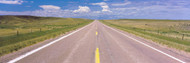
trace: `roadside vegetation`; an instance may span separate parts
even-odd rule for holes
[[[51,38],[55,38],[55,37],[70,31],[86,25],[93,21],[88,19],[70,18],[64,18],[48,17],[44,17],[26,16],[0,16],[0,56],[16,51],[27,46],[29,46],[43,41]]]
[[[149,39],[160,44],[166,45],[166,46],[180,50],[187,51],[185,52],[190,52],[190,20],[159,20],[143,19],[121,19],[117,20],[102,20],[100,21],[107,25],[123,30],[127,32],[132,33],[138,36],[145,37],[143,38]]]

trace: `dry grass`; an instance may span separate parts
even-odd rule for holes
[[[123,19],[119,20],[102,20],[102,22],[106,24],[123,30],[128,32],[133,33],[137,35],[145,38],[150,39],[161,44],[168,45],[166,46],[182,50],[187,51],[189,52],[190,50],[190,21],[186,20],[153,20],[137,19]],[[182,39],[184,33],[184,37],[182,41]]]
[[[68,18],[60,18],[48,17],[44,17],[26,16],[0,16],[0,51],[0,56],[4,55],[5,54],[13,52],[25,47],[32,45],[47,39],[53,38],[60,35],[65,33],[66,32],[77,29],[78,28],[88,24],[89,23],[93,21],[91,20],[86,19]],[[19,32],[17,35],[17,31]],[[40,30],[41,28],[41,32]]]

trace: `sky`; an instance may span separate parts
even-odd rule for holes
[[[184,20],[190,20],[190,4],[189,0],[0,0],[0,15],[30,15],[35,16],[54,17],[74,18],[98,19],[165,19]]]

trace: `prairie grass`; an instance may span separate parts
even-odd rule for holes
[[[130,33],[132,33],[138,36],[140,36],[154,41],[155,42],[159,43],[160,44],[167,45],[169,47],[174,48],[185,51],[190,52],[190,19],[189,21],[187,20],[159,20],[143,19],[122,19],[118,20],[102,20],[100,21],[110,26],[126,31]]]
[[[70,31],[86,25],[93,21],[91,20],[86,19],[72,18],[62,18],[48,17],[44,17],[26,16],[0,16],[0,56],[16,51],[20,49],[43,41],[51,38],[55,38],[55,37]]]

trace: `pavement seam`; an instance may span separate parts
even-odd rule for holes
[[[74,54],[80,45],[84,43],[85,42],[80,42],[85,39],[89,33],[90,30],[91,32],[92,28],[90,28],[90,29],[83,38],[78,41],[79,42],[76,42],[80,44],[76,44],[74,48],[73,48],[71,52],[65,60],[65,61],[62,62],[64,63],[69,63],[69,60]],[[92,27],[93,27],[93,26],[92,25]]]

